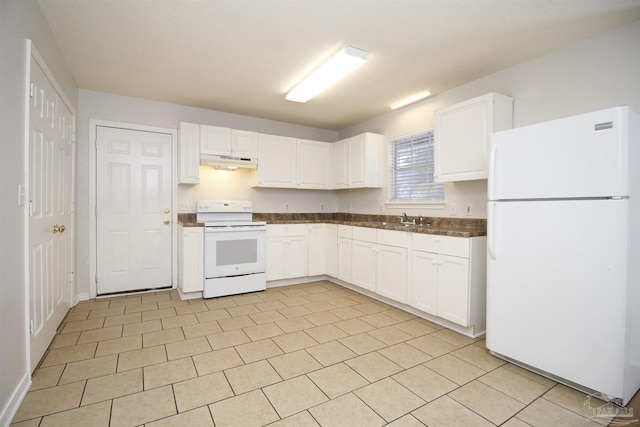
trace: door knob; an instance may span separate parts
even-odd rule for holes
[[[163,223],[167,225],[170,224],[170,220],[166,219],[162,222],[165,222]]]
[[[60,226],[56,224],[54,225],[53,226],[53,227],[48,230],[51,231],[52,231],[54,235],[55,234],[59,232],[60,232]]]
[[[65,225],[61,225],[58,227],[58,231],[61,233],[64,232],[66,228],[65,229]]]
[[[170,213],[170,209],[169,208],[165,208],[164,211],[165,215],[166,214]]]

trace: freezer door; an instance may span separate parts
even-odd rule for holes
[[[500,132],[492,134],[491,141],[488,192],[489,200],[568,198],[628,196],[628,127],[629,111],[627,106],[610,109]]]
[[[507,202],[489,202],[488,214],[487,346],[490,350],[583,386],[617,397],[622,397],[625,343],[627,263],[627,200],[593,201]]]

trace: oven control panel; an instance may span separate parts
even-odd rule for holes
[[[197,203],[197,213],[214,213],[218,212],[231,213],[252,213],[252,201],[222,200],[199,200]]]

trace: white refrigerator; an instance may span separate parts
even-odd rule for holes
[[[602,393],[604,398],[626,404],[640,387],[640,117],[625,106],[594,112],[492,134],[488,186],[487,348],[494,354],[588,393]]]

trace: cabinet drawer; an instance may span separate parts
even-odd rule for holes
[[[470,240],[467,238],[424,234],[413,233],[413,249],[416,250],[425,251],[454,256],[469,258],[470,250]]]
[[[268,224],[267,227],[267,237],[281,237],[286,236],[307,235],[308,225],[306,224]]]
[[[369,242],[376,243],[376,228],[356,227],[352,227],[352,239],[357,240]]]
[[[377,243],[379,244],[406,248],[408,245],[408,233],[401,231],[386,230],[379,229],[377,232]]]
[[[353,235],[352,226],[344,225],[338,225],[338,237],[341,238],[346,238],[351,239]]]

